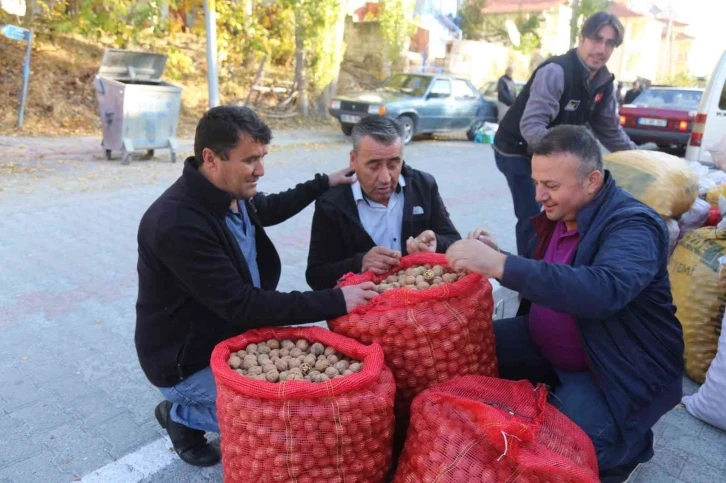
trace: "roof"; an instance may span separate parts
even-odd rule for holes
[[[486,7],[482,10],[486,14],[501,14],[523,12],[540,12],[563,5],[567,4],[568,0],[489,0]]]
[[[645,15],[639,13],[632,10],[621,4],[617,3],[613,3],[607,9],[608,12],[613,14],[620,18],[637,17],[645,17]]]

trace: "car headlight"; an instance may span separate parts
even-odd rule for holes
[[[339,110],[341,107],[341,101],[337,100],[333,100],[332,102],[331,100],[330,107],[332,109]]]
[[[368,113],[370,114],[374,114],[385,115],[387,111],[386,107],[382,105],[370,105],[368,109]]]

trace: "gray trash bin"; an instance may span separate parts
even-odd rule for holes
[[[103,128],[103,138],[102,145],[106,153],[106,157],[110,160],[112,151],[123,151],[123,164],[129,164],[132,151],[145,150],[152,156],[154,149],[167,148],[171,150],[171,161],[175,163],[178,146],[176,135],[181,104],[181,88],[160,80],[168,57],[162,54],[114,49],[105,49],[99,70],[94,80]]]

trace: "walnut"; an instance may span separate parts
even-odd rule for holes
[[[240,359],[236,354],[232,354],[234,355],[231,355],[228,361],[228,363],[232,369],[239,369],[242,363],[242,359]]]
[[[327,359],[322,359],[324,360],[318,360],[315,365],[315,369],[322,372],[330,366],[330,364]]]
[[[293,357],[297,357],[303,354],[303,353],[302,349],[296,347],[290,350],[290,356]]]
[[[332,354],[327,356],[327,360],[331,366],[337,363],[338,362],[338,358],[336,355],[332,355]]]
[[[269,347],[266,345],[258,345],[258,352],[261,354],[269,354],[271,351],[270,347]]]
[[[316,356],[312,354],[305,355],[304,362],[312,366],[313,365],[314,365],[317,360]]]
[[[296,347],[300,349],[302,351],[308,351],[309,347],[309,343],[307,340],[303,339],[299,339],[296,343]]]
[[[310,353],[316,356],[323,354],[325,349],[324,345],[318,342],[315,342],[310,348]]]
[[[305,363],[303,363],[299,368],[301,372],[303,375],[307,375],[312,369],[311,366]]]
[[[262,367],[258,366],[254,366],[247,370],[247,375],[252,376],[262,375],[263,373]]]
[[[331,367],[326,368],[324,372],[324,374],[331,378],[332,378],[340,373],[338,371],[335,367],[329,366]]]
[[[279,372],[276,370],[272,370],[265,373],[265,379],[269,382],[278,382],[279,376]]]
[[[281,341],[281,348],[289,350],[295,347],[295,343],[291,340],[286,339]]]
[[[340,360],[334,364],[334,366],[338,371],[341,375],[342,374],[348,369],[349,365],[349,363],[345,360]]]
[[[289,369],[288,361],[287,361],[280,359],[276,359],[274,363],[274,364],[278,371],[285,371]]]
[[[350,363],[349,370],[350,370],[355,373],[359,372],[362,368],[362,363],[352,363],[351,365]]]

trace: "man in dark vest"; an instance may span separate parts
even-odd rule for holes
[[[605,65],[616,47],[622,43],[624,29],[617,17],[607,12],[598,12],[586,20],[581,30],[578,46],[563,55],[550,58],[538,67],[500,123],[494,142],[495,159],[499,170],[505,175],[512,194],[515,213],[518,220],[516,226],[517,250],[520,255],[526,254],[527,247],[535,233],[529,219],[540,212],[540,205],[535,200],[535,190],[531,177],[531,148],[554,126],[563,124],[588,126],[604,146],[612,152],[637,148],[620,126],[618,111],[613,82],[614,78]]]

